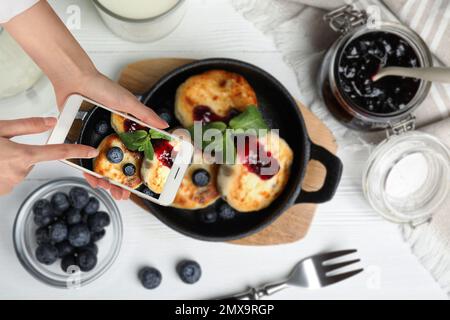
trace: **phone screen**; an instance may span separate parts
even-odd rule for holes
[[[64,135],[64,144],[82,144],[98,148],[99,154],[95,159],[71,159],[67,162],[99,177],[103,177],[112,183],[120,186],[148,200],[164,205],[169,205],[175,196],[192,156],[192,146],[178,137],[163,131],[149,127],[135,119],[126,115],[117,113],[107,108],[84,99],[69,98],[57,125],[67,128],[56,128],[48,143],[61,142],[61,134]]]

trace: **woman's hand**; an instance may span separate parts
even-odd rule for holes
[[[17,120],[0,120],[0,166],[2,174],[0,176],[0,195],[8,193],[27,176],[34,164],[46,161],[81,158],[93,158],[98,155],[98,151],[94,148],[81,145],[41,145],[43,146],[21,144],[11,141],[10,138],[16,136],[41,133],[50,130],[56,125],[56,118],[28,118]]]
[[[124,112],[132,115],[151,126],[162,129],[167,128],[168,124],[163,120],[159,118],[153,110],[140,103],[138,99],[132,94],[121,86],[95,71],[93,71],[86,75],[82,75],[78,81],[75,81],[81,85],[71,84],[68,82],[54,83],[55,91],[59,106],[62,106],[63,101],[72,93],[74,89],[81,95],[89,98],[94,101],[118,111]],[[95,188],[100,187],[110,191],[113,197],[117,200],[127,200],[130,196],[130,192],[113,185],[102,179],[97,178],[87,174],[83,174],[90,185]]]
[[[55,92],[58,106],[61,110],[66,99],[72,94],[77,93],[110,108],[130,114],[151,126],[162,129],[167,128],[167,123],[158,117],[152,110],[140,103],[136,97],[125,89],[99,73],[86,53],[46,1],[39,1],[37,4],[4,24],[7,30],[39,66],[52,82]],[[101,187],[111,190],[112,195],[117,199],[125,199],[129,197],[129,192],[109,184],[105,181],[86,175],[86,179],[94,187]]]

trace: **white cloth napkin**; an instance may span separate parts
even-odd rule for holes
[[[364,148],[377,143],[386,137],[384,133],[371,133],[363,134],[348,129],[334,119],[320,100],[316,84],[318,71],[325,52],[338,36],[323,20],[323,15],[328,11],[351,1],[339,0],[232,0],[234,7],[266,34],[272,37],[277,46],[283,54],[285,61],[292,67],[296,74],[301,94],[300,99],[328,125],[335,135],[341,147]],[[450,65],[450,0],[361,0],[352,2],[358,8],[368,8],[373,5],[380,9],[382,20],[399,21],[409,26],[422,36],[434,54],[434,65]],[[433,215],[432,222],[415,227],[404,225],[400,227],[405,239],[411,246],[412,250],[448,294],[450,294],[450,198],[443,209]],[[424,103],[415,113],[418,129],[438,136],[450,148],[450,85],[433,84],[430,94]]]

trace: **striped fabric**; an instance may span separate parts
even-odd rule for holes
[[[367,148],[369,143],[376,143],[385,138],[385,133],[376,134],[372,133],[364,134],[347,129],[331,116],[319,98],[317,84],[317,76],[324,53],[337,37],[324,22],[322,18],[325,12],[345,4],[343,0],[233,0],[234,7],[264,32],[272,37],[288,63],[296,73],[301,94],[299,98],[315,112],[331,129],[337,138],[341,148]],[[412,28],[421,35],[434,54],[436,65],[450,66],[450,0],[360,0],[355,3],[359,8],[367,8],[371,5],[377,5],[381,10],[383,20],[399,20]],[[412,251],[450,296],[450,197],[439,211],[435,212],[431,221],[416,227],[401,225],[401,231],[405,240],[410,246]],[[450,148],[450,85],[433,84],[430,94],[424,103],[415,112],[418,127],[422,130],[438,137]]]
[[[377,142],[385,136],[381,134],[357,134],[348,130],[331,117],[319,98],[316,86],[316,76],[325,51],[338,36],[323,21],[322,17],[325,12],[349,2],[342,0],[232,0],[235,8],[256,24],[262,31],[272,36],[278,47],[284,55],[286,61],[296,72],[301,94],[300,99],[307,105],[323,120],[328,124],[342,144],[351,144],[358,143],[362,140],[368,142]],[[412,28],[422,36],[431,49],[435,57],[435,65],[450,65],[450,0],[361,0],[353,2],[358,8],[365,8],[374,5],[380,8],[383,20],[401,21]],[[450,117],[450,85],[433,84],[431,93],[421,107],[415,112],[418,127],[424,127]]]
[[[385,3],[393,12],[397,13],[399,20],[414,29],[426,41],[437,60],[436,64],[450,66],[450,1],[446,0],[386,0]],[[430,95],[431,102],[439,112],[439,116],[443,118],[450,117],[450,84],[435,84]],[[425,118],[427,111],[424,107],[421,113]],[[438,119],[434,116],[426,122],[432,122]]]

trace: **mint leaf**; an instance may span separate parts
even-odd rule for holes
[[[170,141],[172,140],[171,137],[165,134],[155,130],[151,129],[149,132],[151,139],[161,139]]]
[[[220,136],[220,138],[214,140],[207,145],[204,149],[204,153],[209,155],[213,155],[213,156],[219,164],[235,164],[236,155],[236,151],[233,138],[231,131],[226,131],[224,135]]]
[[[226,131],[227,127],[227,125],[223,122],[210,122],[212,123],[203,124],[202,127],[202,132],[203,136],[201,138],[202,145],[202,149],[204,149],[209,145],[212,143],[216,142],[217,139],[211,139],[214,141],[205,141],[205,132],[210,129],[214,129],[219,130],[222,134]],[[190,134],[192,141],[195,141],[195,127],[191,126],[188,130]],[[221,141],[217,143],[221,143],[222,139]]]
[[[220,131],[221,135],[219,139],[219,137],[210,140],[213,140],[211,141],[206,141],[204,136],[202,140],[203,145],[203,149],[211,145],[212,144],[216,145],[217,149],[215,150],[220,151],[222,151],[224,136],[224,134],[227,128],[227,125],[223,122],[213,122],[205,125],[204,125],[202,130],[204,135],[208,130],[216,130]]]
[[[143,145],[143,150],[146,158],[151,161],[154,157],[154,150],[150,139],[146,139]]]
[[[252,129],[257,131],[263,129],[268,130],[269,128],[258,109],[256,106],[252,105],[247,108],[244,112],[231,120],[229,124],[230,128],[237,130],[247,130]]]
[[[120,133],[119,136],[122,141],[129,150],[133,151],[137,151],[143,143],[144,143],[148,136],[147,132],[143,130],[139,130],[137,131],[124,133]]]

